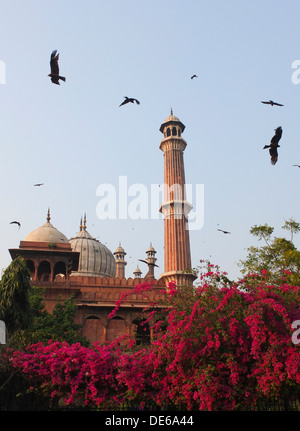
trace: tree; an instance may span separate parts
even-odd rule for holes
[[[6,269],[3,274],[0,284],[0,319],[4,320],[9,334],[8,341],[9,346],[20,349],[26,347],[26,345],[42,341],[47,343],[48,339],[72,342],[80,342],[84,345],[88,344],[87,339],[79,335],[80,326],[74,323],[74,318],[76,307],[74,297],[71,297],[62,302],[58,302],[55,307],[52,314],[46,311],[44,306],[42,294],[43,290],[31,285],[30,280],[30,274],[27,267],[26,262],[22,257],[17,257]]]
[[[0,283],[0,319],[4,320],[8,331],[9,335],[19,329],[24,329],[29,327],[32,322],[32,316],[29,298],[29,294],[31,290],[30,278],[30,274],[25,261],[22,257],[16,257],[6,269],[3,274]]]
[[[245,260],[240,260],[239,265],[242,269],[241,271],[244,275],[249,272],[259,273],[263,270],[268,272],[269,281],[281,284],[283,279],[290,284],[300,285],[300,253],[295,246],[293,242],[294,235],[300,231],[300,224],[291,219],[284,223],[282,229],[286,230],[291,233],[289,239],[281,237],[271,237],[275,229],[266,224],[252,227],[250,233],[260,241],[263,240],[265,245],[258,247],[252,246],[248,248],[248,255]]]

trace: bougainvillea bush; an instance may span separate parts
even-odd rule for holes
[[[231,283],[218,269],[211,265],[208,272],[201,275],[199,285],[194,288],[188,287],[178,288],[171,282],[167,293],[162,294],[162,302],[151,304],[145,312],[145,321],[152,324],[152,345],[133,347],[131,343],[124,348],[117,340],[109,345],[101,346],[96,344],[88,348],[78,344],[69,345],[63,342],[48,342],[47,346],[40,343],[28,346],[26,352],[16,351],[10,353],[13,366],[40,382],[40,388],[51,397],[58,397],[70,406],[87,406],[95,408],[144,407],[192,410],[234,410],[253,409],[260,399],[285,399],[299,394],[300,382],[300,345],[292,342],[292,322],[300,318],[300,287],[286,284],[284,276],[281,284],[269,285],[267,272],[249,275],[237,283]],[[151,291],[151,285],[145,283],[134,288],[133,293]],[[129,293],[121,299],[125,301],[130,297]]]

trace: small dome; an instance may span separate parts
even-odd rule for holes
[[[120,253],[126,255],[126,253],[124,249],[121,245],[120,243],[119,245],[114,253],[115,255]]]
[[[146,252],[146,253],[151,252],[155,252],[156,253],[155,249],[153,247],[151,242],[150,241],[150,245]]]
[[[86,226],[84,225],[76,236],[76,237],[69,240],[72,250],[80,253],[79,260],[78,271],[72,273],[72,275],[111,277],[115,277],[116,269],[116,265],[114,257],[110,250],[104,245],[90,235],[86,230]]]
[[[57,244],[62,243],[68,244],[68,240],[66,236],[53,226],[50,222],[50,212],[48,209],[47,222],[27,235],[24,241],[37,242],[42,242],[53,243]]]
[[[180,122],[179,118],[175,116],[172,114],[166,118],[164,122],[164,123],[171,122]]]
[[[168,116],[162,124],[159,130],[162,132],[163,132],[164,128],[168,125],[172,124],[173,123],[177,123],[180,125],[181,131],[182,132],[184,131],[185,127],[183,123],[181,122],[179,118],[173,115],[173,111],[171,109],[171,113],[170,116]]]

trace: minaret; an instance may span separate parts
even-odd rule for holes
[[[164,261],[164,272],[160,277],[167,285],[171,281],[175,281],[177,287],[185,285],[191,286],[196,277],[195,275],[185,272],[191,270],[191,263],[190,244],[188,224],[188,214],[193,207],[186,201],[185,176],[183,154],[187,144],[181,136],[185,128],[184,124],[175,116],[171,109],[171,115],[165,120],[160,129],[164,136],[160,144],[160,148],[164,154],[164,202],[161,206],[160,210],[164,216],[164,244],[165,248]]]
[[[146,252],[147,256],[146,262],[147,262],[149,270],[146,276],[146,278],[150,278],[153,279],[154,277],[154,266],[157,266],[155,262],[157,261],[157,258],[155,257],[156,251],[153,247],[151,242],[150,245]]]
[[[114,253],[115,257],[116,265],[116,278],[121,278],[119,279],[125,278],[125,267],[127,264],[126,260],[125,262],[125,257],[126,253],[120,243],[119,245]]]

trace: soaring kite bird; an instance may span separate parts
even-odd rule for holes
[[[140,259],[138,260],[140,261],[147,264],[148,265],[157,267],[159,266],[154,263],[148,263],[147,261]]]
[[[280,141],[282,134],[282,129],[283,128],[279,127],[275,129],[275,134],[272,138],[270,142],[270,145],[265,145],[263,149],[269,148],[269,152],[271,157],[271,164],[274,165],[275,165],[278,159],[278,155],[277,148],[281,146],[277,143]]]
[[[50,65],[51,73],[47,76],[51,77],[52,84],[53,83],[59,85],[60,85],[59,80],[59,79],[65,82],[66,80],[66,78],[62,76],[59,75],[59,67],[58,63],[59,57],[59,53],[57,53],[57,50],[53,50],[55,51],[52,51],[50,59]]]
[[[12,224],[17,224],[19,227],[20,230],[21,224],[21,223],[17,221],[13,221],[9,223]]]
[[[219,231],[224,233],[225,234],[230,234],[231,232],[220,229],[216,229]]]
[[[125,96],[125,100],[118,106],[120,106],[124,105],[130,102],[130,103],[134,103],[135,101],[139,106],[140,102],[136,99],[132,98],[129,98]]]
[[[271,100],[267,101],[263,101],[260,103],[267,104],[268,104],[272,106],[276,105],[277,106],[285,106],[283,105],[278,103]]]
[[[197,78],[198,76],[194,74],[194,75],[191,76],[191,79]]]

